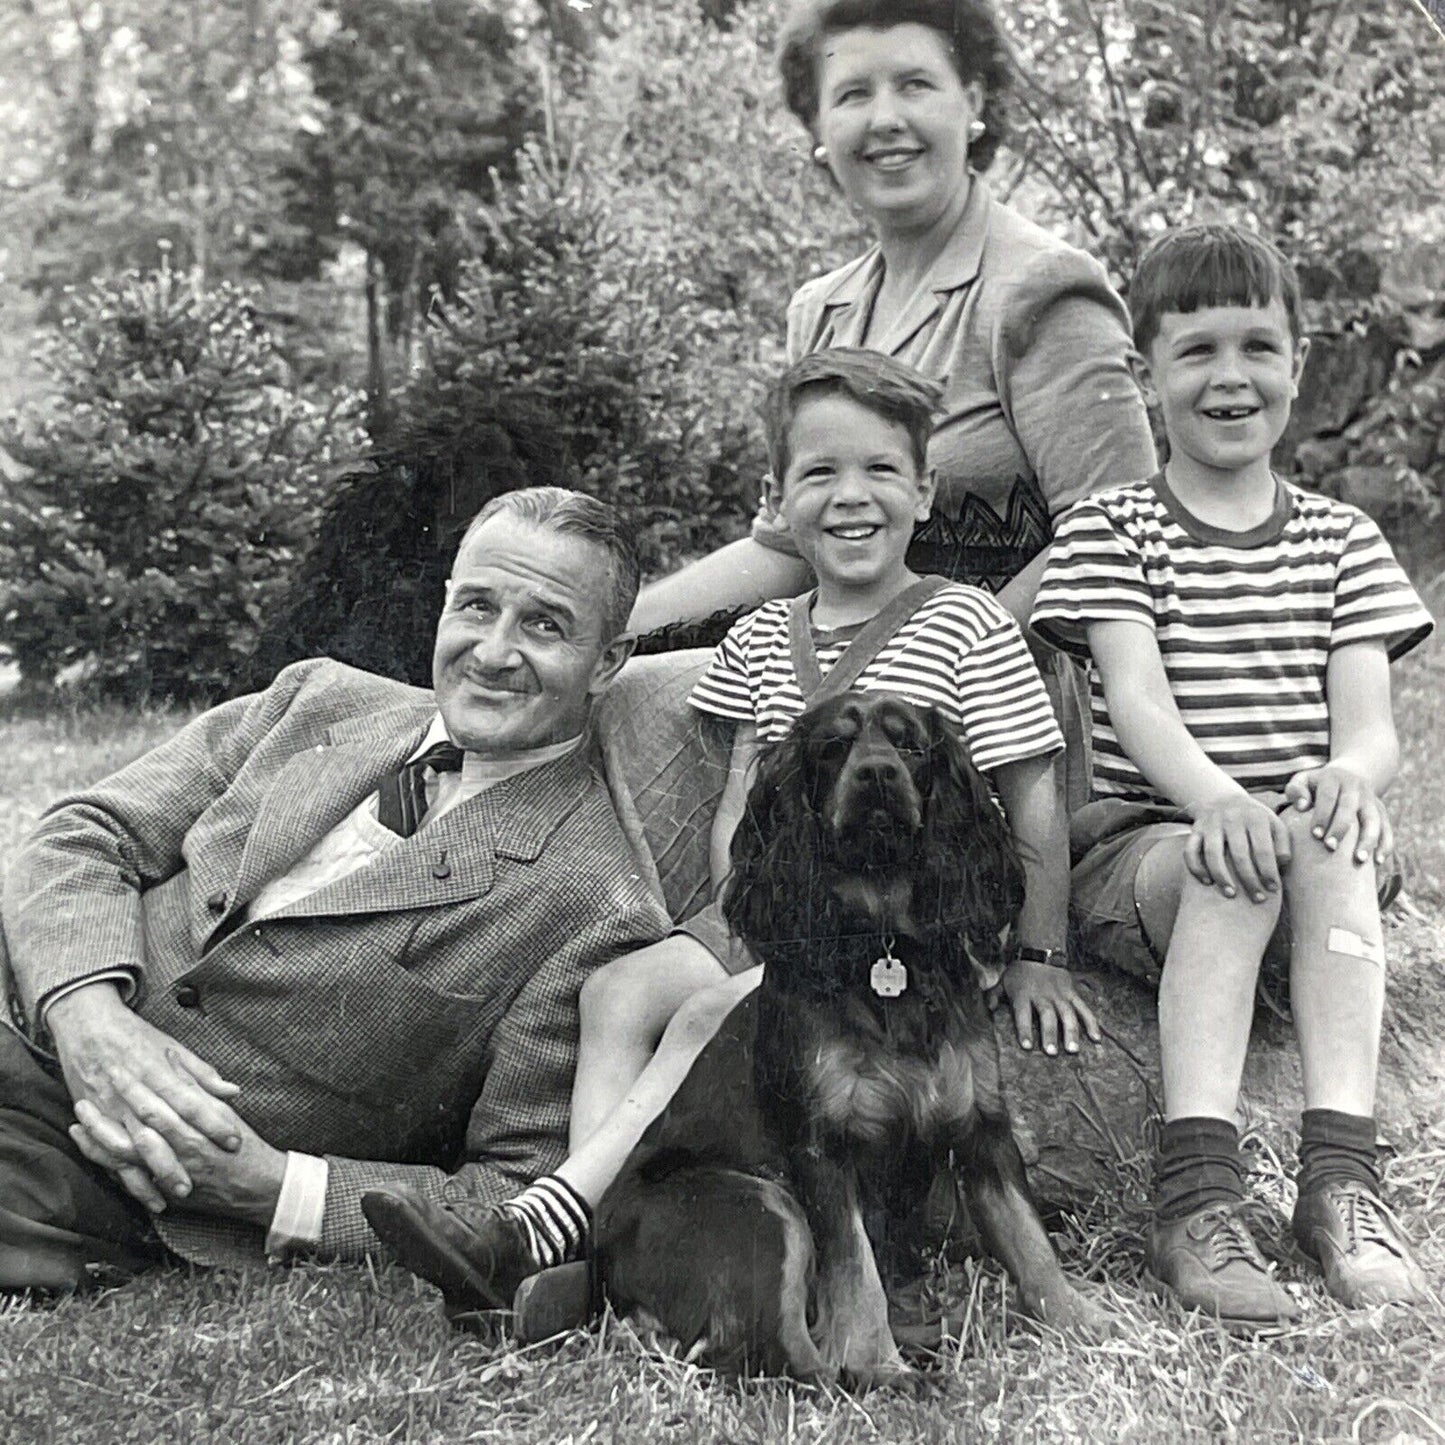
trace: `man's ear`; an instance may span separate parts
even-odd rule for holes
[[[1143,396],[1146,405],[1151,407],[1157,405],[1158,398],[1151,367],[1147,358],[1137,350],[1131,347],[1127,354],[1127,360],[1130,371]]]
[[[606,644],[595,667],[588,688],[588,695],[596,697],[607,689],[615,680],[618,674],[635,649],[637,639],[634,633],[624,632],[619,634]]]

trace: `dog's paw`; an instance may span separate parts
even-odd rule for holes
[[[878,1389],[901,1391],[917,1396],[929,1393],[934,1387],[934,1377],[901,1362],[885,1363],[867,1367],[845,1367],[841,1374],[841,1383],[852,1393],[866,1393]]]
[[[1058,1331],[1095,1342],[1121,1337],[1125,1332],[1125,1321],[1113,1311],[1089,1298],[1070,1285],[1066,1290],[1050,1295],[1034,1313],[1038,1322]]]

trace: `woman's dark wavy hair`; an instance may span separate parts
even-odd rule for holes
[[[778,63],[787,105],[810,131],[815,131],[820,102],[818,85],[824,37],[855,28],[887,29],[905,23],[923,24],[945,38],[956,70],[964,84],[979,81],[985,97],[980,117],[987,129],[969,148],[970,163],[977,171],[986,171],[1007,131],[1006,96],[1014,78],[1010,50],[990,0],[800,0],[786,20],[779,40]]]

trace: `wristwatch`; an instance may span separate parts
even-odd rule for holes
[[[1025,961],[1063,968],[1067,967],[1067,950],[1060,948],[1043,948],[1027,945],[1016,945],[1012,951],[1013,961]]]

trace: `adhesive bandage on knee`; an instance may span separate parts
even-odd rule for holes
[[[1369,940],[1352,930],[1340,927],[1331,927],[1328,931],[1326,941],[1326,952],[1362,959],[1383,969],[1385,963],[1383,943]]]

